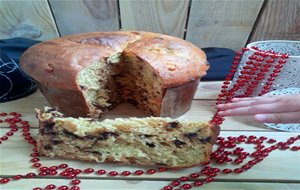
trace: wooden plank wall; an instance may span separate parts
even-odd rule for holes
[[[19,37],[23,37],[38,40],[44,40],[66,35],[71,34],[95,31],[141,30],[146,31],[158,32],[175,36],[185,39],[201,47],[223,47],[238,50],[250,42],[261,40],[275,39],[290,40],[300,40],[300,0],[0,0],[0,39]]]

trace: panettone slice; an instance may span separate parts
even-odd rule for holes
[[[136,118],[126,118],[108,119],[101,121],[89,118],[77,118],[65,117],[55,109],[46,107],[44,111],[37,110],[37,116],[39,120],[38,150],[40,155],[57,158],[61,158],[104,163],[104,162],[126,164],[163,167],[177,169],[191,167],[209,161],[213,145],[219,133],[219,127],[212,124],[203,122],[181,121],[169,118],[156,117]]]

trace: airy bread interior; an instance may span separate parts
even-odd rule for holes
[[[77,82],[90,107],[98,110],[100,115],[109,109],[113,108],[123,102],[127,101],[133,104],[133,105],[151,115],[160,113],[161,107],[160,101],[161,101],[163,95],[162,88],[162,80],[146,62],[140,59],[135,54],[120,55],[122,54],[115,54],[103,62],[100,61],[89,66],[80,71],[77,78]]]

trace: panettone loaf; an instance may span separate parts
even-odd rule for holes
[[[183,114],[189,109],[200,79],[204,75],[209,67],[204,52],[189,42],[181,39],[161,34],[145,32],[96,32],[90,33],[66,36],[43,42],[26,50],[20,60],[21,67],[39,83],[40,89],[52,107],[58,107],[60,111],[68,116],[79,117],[100,117],[106,110],[111,109],[122,102],[128,101],[150,115],[175,117]]]
[[[212,151],[212,147],[219,132],[219,128],[209,123],[185,121],[179,121],[174,119],[168,118],[157,117],[117,119],[107,119],[100,122],[92,118],[76,118],[66,117],[52,108],[45,108],[44,112],[37,110],[37,116],[39,120],[38,150],[40,155],[51,157],[88,161],[118,163],[151,166],[161,166],[176,169],[190,167],[209,161],[209,158]]]

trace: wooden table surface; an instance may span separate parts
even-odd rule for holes
[[[277,150],[272,152],[265,160],[245,172],[240,174],[218,175],[213,182],[194,189],[221,190],[249,189],[264,190],[279,190],[300,189],[300,151],[283,150]],[[127,189],[138,190],[142,189],[157,190],[161,189],[172,181],[200,170],[201,166],[193,168],[173,171],[159,172],[153,175],[146,174],[139,176],[133,175],[112,177],[108,175],[85,174],[79,175],[78,179],[81,179],[80,188],[85,190],[100,189]],[[38,172],[35,168],[31,167],[30,155],[33,146],[24,141],[20,131],[6,141],[3,141],[0,147],[0,178],[9,177],[20,174],[23,175],[30,172]],[[226,118],[225,122],[221,125],[221,137],[245,135],[265,136],[269,138],[273,138],[278,141],[284,141],[290,137],[298,135],[300,133],[292,133],[275,131],[253,121],[247,117],[241,117],[237,118]],[[191,110],[179,118],[188,120],[205,121],[210,120],[215,111],[215,100],[219,92],[222,82],[201,82],[193,102]],[[23,114],[22,119],[30,122],[32,136],[35,137],[37,133],[37,120],[35,117],[34,108],[41,108],[49,104],[38,90],[37,92],[27,97],[21,99],[0,104],[0,112],[10,112],[15,111]],[[35,187],[44,187],[49,184],[62,185],[70,186],[70,180],[59,176],[38,177],[30,179],[13,180],[9,183],[4,185],[0,185],[0,189],[32,189]],[[150,168],[143,168],[132,166],[127,166],[60,160],[41,157],[41,163],[46,166],[51,166],[66,163],[70,166],[76,168],[87,168],[104,169],[108,171],[134,171],[138,169],[146,170]],[[124,103],[105,117],[143,116],[143,114]],[[10,129],[6,123],[0,123],[0,136],[2,136]],[[253,145],[246,144],[241,145],[247,151],[253,152]],[[215,165],[216,167],[225,168],[235,168],[235,165]]]

